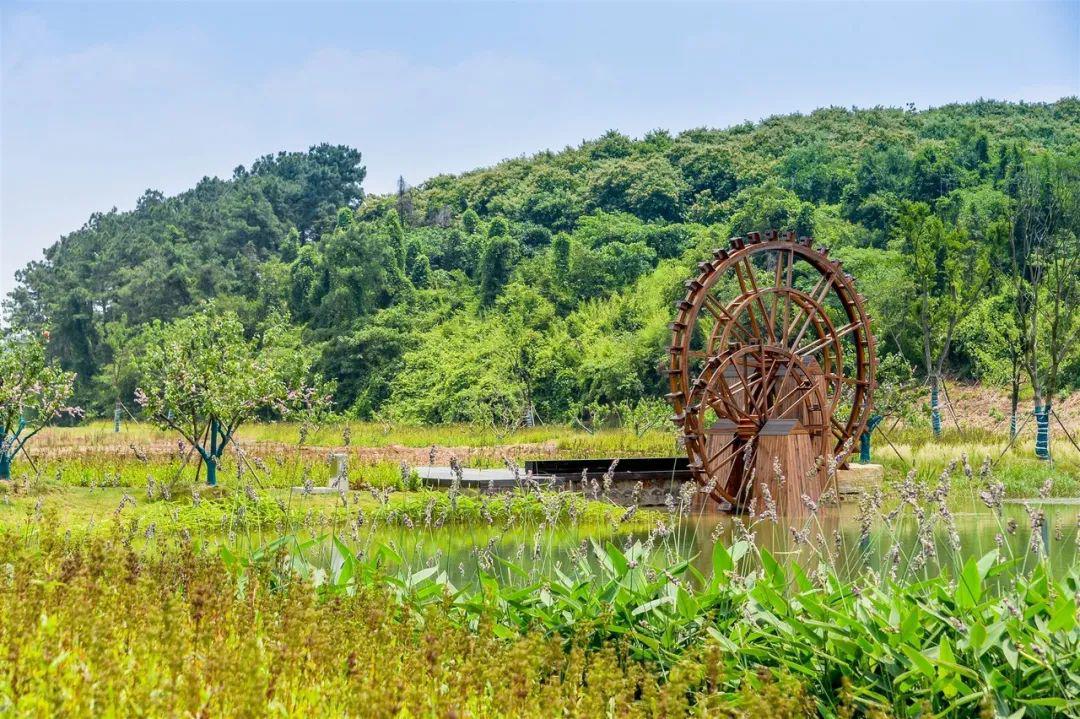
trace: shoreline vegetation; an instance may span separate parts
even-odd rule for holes
[[[60,488],[57,492],[96,492],[104,503],[123,497],[92,533],[72,532],[71,518],[39,495],[18,526],[0,526],[0,656],[0,708],[22,716],[86,716],[115,713],[257,716],[269,714],[400,716],[571,716],[892,717],[1063,716],[1080,713],[1079,531],[1066,535],[1060,525],[1044,540],[1045,515],[1037,505],[1025,505],[1025,527],[1002,513],[1005,486],[988,468],[954,461],[929,482],[914,474],[860,501],[855,534],[829,532],[824,509],[810,502],[782,552],[756,541],[781,521],[770,506],[726,519],[731,540],[714,542],[707,557],[688,552],[680,534],[693,513],[694,484],[684,485],[665,510],[601,514],[592,502],[526,488],[514,500],[536,512],[483,513],[466,494],[442,493],[442,505],[414,516],[398,505],[427,496],[414,490],[308,498],[340,511],[324,522],[288,512],[268,528],[258,515],[282,500],[282,492],[227,483],[201,497],[165,498],[152,484],[133,502],[134,488]],[[989,546],[964,547],[950,505],[964,494],[979,502],[1000,529]],[[442,512],[450,519],[492,530],[479,536],[437,533]],[[215,518],[206,524],[178,512],[179,530],[163,520],[179,504]],[[580,543],[563,552],[556,547],[566,525],[581,533]],[[23,489],[16,481],[0,509],[10,514]],[[900,542],[900,526],[914,525],[917,542]],[[135,520],[139,509],[162,520],[161,527]],[[611,533],[620,523],[631,523],[635,533]],[[473,564],[468,580],[454,562]],[[425,542],[440,542],[431,553],[417,550]],[[227,506],[227,524],[215,519]]]
[[[222,457],[222,477],[235,474],[240,465],[261,485],[278,488],[304,485],[305,480],[324,486],[332,473],[329,452],[348,454],[350,480],[358,487],[404,486],[402,464],[412,467],[434,464],[449,465],[452,459],[467,467],[496,468],[531,459],[650,456],[681,456],[674,431],[654,427],[641,433],[625,427],[590,432],[574,427],[547,425],[502,433],[471,425],[419,426],[364,422],[328,423],[315,429],[296,422],[253,423],[242,428],[236,439],[240,452],[230,452]],[[886,484],[898,482],[913,468],[925,479],[935,476],[952,461],[965,456],[975,467],[990,459],[1010,498],[1034,497],[1049,479],[1052,497],[1080,497],[1080,453],[1063,436],[1055,443],[1053,463],[1036,459],[1034,431],[1023,433],[1011,445],[1007,436],[976,428],[965,430],[946,429],[936,438],[927,427],[900,427],[888,433],[888,441],[879,432],[874,435],[873,461],[884,466]],[[29,450],[35,464],[19,463],[14,475],[37,476],[48,485],[145,485],[146,476],[193,479],[199,463],[172,435],[145,424],[126,423],[118,434],[111,423],[99,421],[72,427],[50,427],[43,430]]]

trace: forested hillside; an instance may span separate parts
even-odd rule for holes
[[[812,236],[843,260],[869,302],[881,351],[894,373],[906,363],[920,376],[942,373],[1001,384],[1030,384],[1032,372],[1048,397],[1080,385],[1079,316],[1061,310],[1076,306],[1080,219],[1080,100],[1066,99],[1053,104],[972,103],[925,110],[831,108],[718,130],[655,131],[635,140],[613,131],[575,147],[511,160],[457,176],[438,176],[389,196],[364,196],[361,152],[332,145],[264,157],[225,180],[209,178],[174,198],[147,190],[133,211],[100,213],[47,250],[45,258],[23,269],[5,308],[12,326],[51,331],[50,350],[79,375],[76,402],[98,414],[133,396],[140,329],[149,322],[183,316],[208,299],[237,312],[249,332],[287,312],[301,345],[315,354],[321,375],[335,381],[338,410],[408,421],[513,423],[531,406],[543,420],[566,420],[599,405],[632,405],[665,392],[659,368],[671,335],[666,326],[693,266],[730,236],[773,227]]]

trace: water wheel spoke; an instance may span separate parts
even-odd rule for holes
[[[781,414],[772,419],[784,419],[792,411],[799,408],[801,404],[814,390],[814,386],[812,382],[806,380],[805,384],[800,384],[774,403],[774,407],[783,407],[786,401],[797,392],[802,392],[801,396],[793,402],[785,409],[781,410]]]
[[[831,273],[823,276],[810,294],[811,308],[805,311],[806,315],[805,319],[794,339],[789,343],[787,343],[789,347],[794,348],[798,346],[814,318],[819,314],[819,311],[832,286],[832,278]]]
[[[797,354],[804,356],[814,353],[828,345],[837,342],[844,337],[859,329],[862,325],[859,321],[854,321],[844,326],[808,345],[797,350]]]
[[[714,317],[716,321],[725,326],[730,326],[742,335],[745,342],[749,343],[754,340],[753,334],[745,329],[736,317],[712,295],[706,295],[702,303],[702,308]]]
[[[707,468],[711,470],[721,468],[731,461],[737,456],[737,452],[729,452],[727,457],[717,465],[715,464],[725,452],[736,443],[736,438],[733,438],[717,451],[707,457]]]

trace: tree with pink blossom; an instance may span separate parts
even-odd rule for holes
[[[209,303],[201,311],[170,323],[157,323],[148,330],[146,348],[140,363],[140,385],[136,392],[136,401],[159,428],[175,430],[195,449],[206,468],[208,485],[215,485],[222,453],[235,439],[239,426],[257,417],[289,418],[299,415],[316,416],[330,405],[328,388],[311,374],[313,355],[298,344],[282,317],[271,318],[268,328],[248,339],[237,315]]]
[[[45,346],[49,333],[39,337],[24,333],[11,333],[0,338],[0,433],[0,480],[10,480],[12,464],[18,454],[26,455],[26,444],[46,426],[59,417],[82,417],[82,409],[65,405],[72,395],[76,374],[62,369],[56,361],[48,359]]]

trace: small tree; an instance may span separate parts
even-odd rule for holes
[[[0,460],[0,480],[10,480],[11,465],[17,453],[23,451],[28,441],[53,420],[64,415],[82,416],[80,408],[66,406],[65,402],[71,396],[76,375],[72,372],[65,372],[54,362],[47,361],[44,343],[38,338],[23,334],[9,334],[0,339]]]
[[[974,241],[965,230],[947,226],[922,203],[911,203],[898,222],[897,238],[916,286],[914,314],[922,341],[923,365],[931,390],[931,418],[934,435],[940,435],[941,431],[938,391],[941,374],[952,344],[957,326],[970,312],[983,292],[990,278],[989,251],[985,244]]]
[[[1014,287],[1016,324],[1019,328],[1025,368],[1033,387],[1036,427],[1036,457],[1050,460],[1050,420],[1053,400],[1061,385],[1061,371],[1080,337],[1080,163],[1073,159],[1046,155],[1038,155],[1026,159],[1009,183],[1016,203],[1010,240],[1011,277]]]
[[[279,320],[259,337],[249,340],[245,338],[243,327],[235,313],[219,311],[212,303],[195,315],[166,324],[156,323],[150,330],[141,364],[142,386],[136,390],[136,400],[159,427],[176,431],[195,448],[207,470],[207,484],[214,485],[221,456],[241,425],[261,414],[288,416],[297,411],[316,411],[329,401],[316,385],[306,384],[312,358],[298,348],[290,345],[284,322]]]

